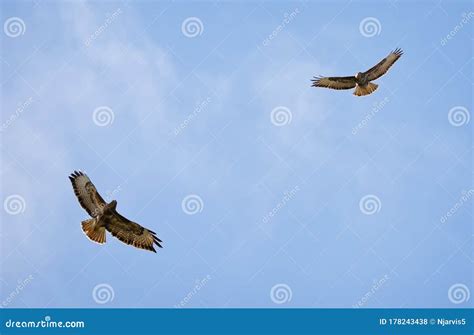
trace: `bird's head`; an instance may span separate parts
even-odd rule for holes
[[[363,73],[359,72],[357,73],[356,73],[355,77],[356,79],[360,79],[362,74]]]
[[[107,207],[111,209],[115,209],[117,205],[117,201],[116,200],[112,200],[108,205],[107,203]]]

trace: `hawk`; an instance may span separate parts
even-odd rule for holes
[[[366,72],[358,72],[355,76],[339,77],[314,77],[312,87],[322,87],[339,90],[356,88],[353,94],[359,96],[364,96],[373,93],[378,87],[378,85],[370,82],[377,79],[386,73],[391,66],[403,55],[403,51],[399,47],[393,51],[386,57]]]
[[[82,172],[75,171],[69,177],[73,187],[74,192],[78,199],[80,204],[92,218],[82,222],[82,230],[90,240],[103,245],[106,241],[106,230],[121,241],[135,247],[155,252],[154,244],[161,248],[160,242],[162,242],[153,231],[147,229],[136,223],[129,220],[121,215],[116,211],[117,201],[113,199],[110,203],[106,203],[97,190],[94,185],[86,174]]]

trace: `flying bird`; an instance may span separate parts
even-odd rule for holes
[[[356,88],[353,95],[362,96],[371,94],[378,88],[377,84],[370,82],[377,79],[386,73],[391,66],[403,55],[403,51],[399,47],[393,51],[386,57],[366,72],[358,72],[355,76],[339,77],[314,77],[312,87],[322,87],[339,90]]]
[[[80,204],[92,218],[82,222],[82,230],[90,240],[103,245],[106,241],[106,230],[121,241],[135,247],[155,252],[154,244],[161,248],[160,242],[162,242],[153,231],[147,229],[136,223],[129,220],[121,215],[116,211],[117,201],[113,200],[109,203],[105,202],[87,175],[82,172],[75,171],[69,177],[73,187],[74,192],[78,199]]]

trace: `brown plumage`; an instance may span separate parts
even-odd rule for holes
[[[312,87],[321,87],[340,90],[356,88],[353,95],[362,96],[373,93],[378,87],[378,85],[370,82],[377,79],[386,73],[391,66],[403,55],[403,51],[398,48],[393,51],[386,57],[377,64],[365,72],[358,72],[355,76],[337,77],[314,77]]]
[[[102,198],[88,176],[82,172],[75,171],[69,177],[75,193],[81,205],[93,219],[82,221],[82,228],[87,237],[97,243],[102,244],[106,242],[106,230],[123,242],[130,245],[143,249],[155,252],[154,244],[161,248],[160,240],[153,231],[147,229],[136,223],[131,221],[119,214],[116,210],[117,202],[114,200],[108,203]]]

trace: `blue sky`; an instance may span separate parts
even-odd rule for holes
[[[308,1],[282,2],[29,2],[6,1],[1,3],[1,116],[1,306],[9,307],[472,307],[474,249],[472,229],[472,41],[473,7],[469,1],[340,1],[328,2]],[[67,176],[74,170],[85,170],[104,197],[117,200],[119,213],[157,232],[165,247],[156,254],[132,248],[109,236],[102,247],[87,240],[79,225],[87,217],[74,196]],[[351,75],[370,67],[398,46],[406,53],[378,83],[376,93],[359,99],[350,92],[310,88],[310,79],[316,75]]]

